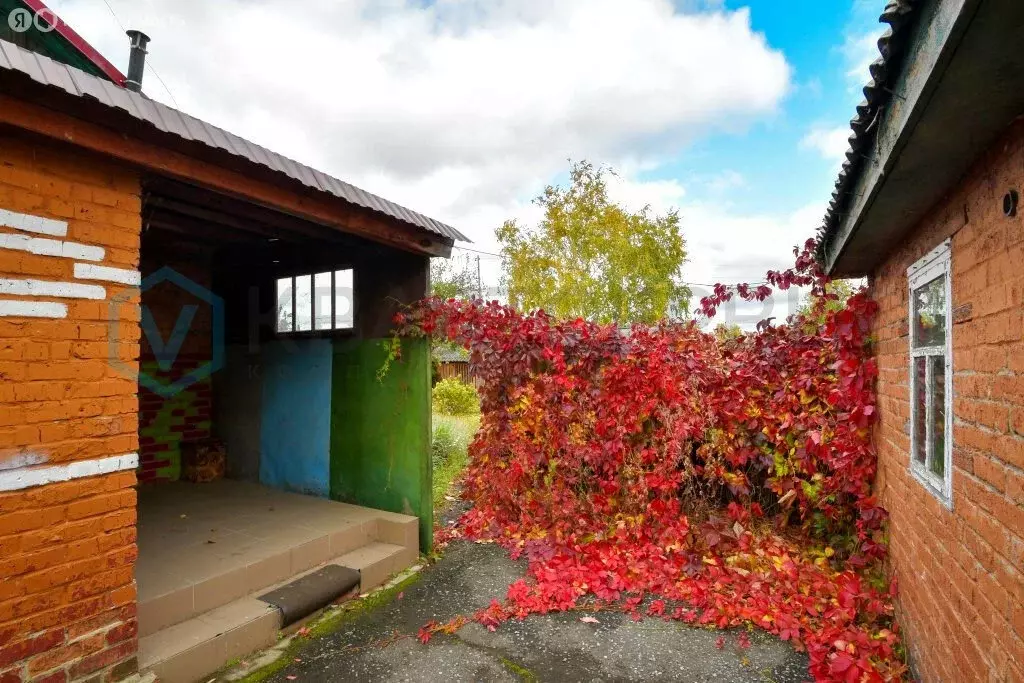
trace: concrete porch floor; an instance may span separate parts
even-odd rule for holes
[[[207,484],[167,483],[140,487],[138,499],[138,557],[136,568],[140,646],[140,668],[157,671],[162,681],[188,681],[217,669],[222,663],[273,641],[280,626],[279,614],[254,596],[330,562],[360,570],[362,592],[380,584],[392,574],[413,564],[418,556],[418,519],[407,516],[271,489],[251,483],[225,480]]]

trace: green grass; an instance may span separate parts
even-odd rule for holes
[[[465,468],[468,462],[468,446],[479,425],[479,415],[459,416],[453,416],[434,413],[433,420],[435,428],[441,424],[449,425],[456,437],[456,447],[449,456],[446,461],[435,466],[433,473],[433,499],[435,514],[445,507],[445,497],[450,491],[453,482]]]

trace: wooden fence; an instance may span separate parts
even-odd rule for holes
[[[439,364],[439,379],[444,379],[455,378],[467,384],[473,384],[473,380],[470,374],[469,367],[469,363],[465,361],[446,361]]]

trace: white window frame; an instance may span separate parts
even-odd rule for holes
[[[909,360],[910,449],[909,458],[911,474],[947,508],[952,510],[953,438],[953,388],[952,337],[953,333],[951,271],[951,240],[947,239],[907,269],[909,326],[908,335]],[[928,465],[934,455],[933,441],[934,437],[934,395],[929,389],[933,373],[932,363],[926,360],[925,391],[926,414],[925,419],[925,463],[918,463],[915,457],[918,445],[915,435],[917,382],[916,358],[944,357],[944,414],[945,420],[944,465],[942,478],[933,473]],[[914,348],[914,338],[916,323],[914,309],[915,291],[943,274],[945,286],[945,344]]]

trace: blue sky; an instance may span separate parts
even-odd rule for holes
[[[682,277],[692,283],[752,281],[792,263],[791,247],[812,235],[821,221],[846,144],[848,126],[884,26],[877,21],[885,0],[311,0],[300,5],[288,0],[107,0],[51,0],[51,6],[123,71],[129,54],[122,27],[144,29],[152,38],[144,89],[149,95],[343,179],[453,225],[472,238],[471,249],[496,252],[495,230],[504,220],[537,221],[531,200],[549,183],[565,181],[568,159],[585,159],[617,170],[612,196],[629,206],[679,210],[690,256]],[[481,265],[485,286],[498,285],[499,261],[484,254]],[[785,316],[795,300],[781,308],[741,310],[746,325],[765,315]]]
[[[815,127],[824,132],[845,128],[862,96],[860,89],[869,77],[866,72],[849,73],[864,62],[864,36],[878,34],[884,27],[877,23],[881,8],[874,2],[833,0],[829,2],[764,0],[744,1],[728,0],[725,7],[732,9],[749,8],[753,30],[764,33],[770,45],[782,51],[793,70],[791,87],[777,115],[765,117],[745,131],[712,135],[695,143],[673,162],[646,177],[700,178],[732,171],[743,177],[745,184],[733,188],[723,199],[742,212],[797,210],[807,203],[831,195],[837,169],[835,158],[826,158],[820,150],[802,142]]]

